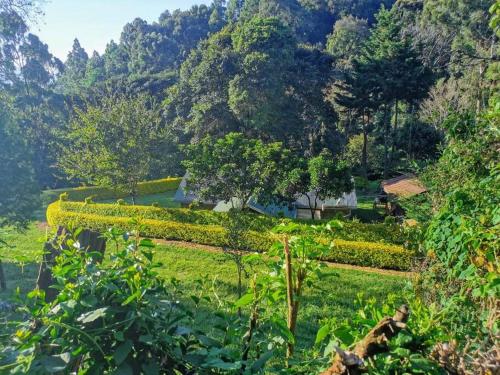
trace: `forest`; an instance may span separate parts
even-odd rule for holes
[[[57,58],[31,25],[44,17],[44,0],[0,0],[0,374],[461,374],[500,374],[500,44],[500,0],[216,0],[184,10],[163,11],[153,23],[137,17],[123,26],[119,40],[108,40],[104,53],[88,52],[76,38],[64,62]]]

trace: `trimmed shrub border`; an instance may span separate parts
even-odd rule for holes
[[[102,187],[90,186],[88,187],[80,187],[45,191],[45,193],[52,202],[58,199],[61,194],[65,193],[68,195],[67,199],[71,201],[79,201],[83,202],[86,198],[91,197],[98,200],[113,199],[126,198],[130,194],[116,189]],[[168,191],[174,191],[178,189],[182,178],[178,177],[169,177],[161,179],[142,182],[138,183],[138,196],[148,195],[162,193]]]
[[[182,208],[169,208],[135,205],[125,205],[100,203],[96,204],[70,201],[61,202],[63,211],[69,211],[78,213],[93,214],[101,216],[126,217],[140,217],[146,219],[173,221],[182,223],[206,225],[223,225],[228,219],[228,214],[224,212],[217,212],[206,210],[197,210]],[[405,238],[401,232],[401,228],[398,224],[390,225],[385,223],[369,224],[347,221],[343,221],[343,228],[336,233],[336,238],[348,241],[374,242],[381,243],[401,245]],[[274,217],[252,214],[248,214],[246,222],[248,229],[260,232],[264,232],[279,224],[282,221]],[[319,223],[319,221],[296,220],[286,219],[305,226]]]
[[[138,227],[142,236],[170,240],[177,240],[215,246],[227,246],[227,231],[221,225],[201,224],[196,224],[167,220],[162,220],[147,218],[141,218],[138,225],[133,223],[131,217],[115,216],[108,216],[64,210],[65,202],[57,201],[49,205],[47,212],[47,221],[50,226],[80,227],[100,231],[106,231],[111,227],[115,227],[125,231],[133,229],[134,224]],[[400,246],[380,243],[356,241],[348,241],[335,239],[331,249],[331,253],[322,260],[340,263],[379,268],[401,270],[405,271],[409,269],[414,254]],[[249,231],[246,238],[250,249],[260,252],[267,251],[278,238],[274,235],[268,232]],[[321,240],[332,241],[325,238]]]

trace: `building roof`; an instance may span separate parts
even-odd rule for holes
[[[382,181],[381,185],[384,191],[388,194],[393,195],[397,197],[408,197],[420,194],[426,192],[427,190],[424,185],[420,182],[416,176],[412,175],[403,175],[391,179]]]

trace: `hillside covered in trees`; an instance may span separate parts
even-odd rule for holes
[[[41,255],[41,275],[47,262],[58,296],[38,288],[15,306],[23,315],[6,318],[5,333],[0,333],[0,373],[109,374],[315,374],[495,374],[499,372],[500,139],[500,0],[218,0],[186,10],[164,11],[153,23],[137,18],[124,25],[119,40],[109,40],[104,53],[86,51],[76,38],[64,62],[28,26],[43,15],[43,1],[0,0],[0,247],[12,251],[2,233],[52,225],[63,239],[45,243],[52,257]],[[239,272],[226,281],[222,295],[216,290],[216,279],[192,270],[184,295],[174,272],[155,270],[153,239],[160,240],[162,258],[192,242],[223,253]],[[371,283],[323,271],[323,261],[391,270],[380,273],[405,271],[406,286],[387,280],[393,290],[376,291],[380,301],[360,296]],[[403,176],[417,177],[424,193],[397,199],[398,214],[390,212],[386,195],[379,195],[384,181]],[[344,301],[329,312],[314,307],[321,291],[347,279],[359,294],[355,305]],[[331,221],[315,216],[328,199],[339,199],[357,191],[360,210],[339,213]],[[199,198],[184,208],[156,202],[177,189],[184,174],[188,189]],[[312,215],[303,221],[283,217],[302,197]],[[281,208],[274,218],[247,212],[250,205]],[[105,236],[89,244],[102,248],[83,248],[82,231]],[[227,213],[208,211],[219,201],[231,206]],[[48,221],[32,223],[42,205]],[[0,258],[0,289],[6,289],[4,272]],[[102,262],[106,240],[112,252]],[[385,199],[386,211],[376,208]]]

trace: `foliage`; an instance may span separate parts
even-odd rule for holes
[[[195,306],[191,295],[200,298],[195,315],[193,329],[199,329],[218,337],[225,334],[217,328],[226,318],[237,319],[234,308],[222,311],[218,315],[219,306],[216,293],[220,300],[232,303],[237,300],[237,285],[235,265],[220,251],[216,251],[192,244],[158,244],[154,252],[154,261],[163,265],[155,269],[161,278],[168,281],[176,278],[178,286],[174,288],[179,300],[191,306]],[[358,289],[364,290],[366,297],[375,297],[381,300],[392,290],[399,290],[408,279],[403,275],[374,270],[370,271],[333,266],[322,269],[326,275],[338,274],[339,278],[329,278],[312,288],[306,288],[304,295],[308,302],[302,306],[298,322],[296,360],[312,358],[308,349],[312,347],[317,329],[321,320],[327,317],[335,316],[341,319],[351,316],[355,311],[353,302]],[[0,249],[8,282],[8,291],[0,294],[3,301],[11,301],[11,294],[18,287],[22,294],[27,293],[33,289],[33,283],[39,273],[37,263],[43,254],[41,236],[45,242],[45,229],[41,229],[39,225],[32,224],[27,231],[20,234],[14,231],[7,231],[3,238],[13,247],[8,249]],[[18,321],[19,316],[13,312],[2,310],[0,314],[0,347],[14,327],[9,321]],[[243,279],[244,289],[248,286],[255,272],[261,274],[269,272],[265,262],[254,262],[245,262],[249,276]],[[107,246],[105,263],[108,256],[121,249]],[[272,307],[283,315],[285,306],[281,303]],[[242,316],[247,317],[247,308],[242,308]],[[209,302],[206,297],[211,297]]]
[[[498,239],[499,235],[499,189],[498,150],[499,106],[498,99],[492,101],[491,108],[476,119],[465,115],[452,115],[446,125],[448,132],[448,145],[438,163],[431,169],[435,184],[432,189],[433,205],[438,211],[431,221],[425,234],[425,246],[428,258],[427,263],[416,285],[417,291],[425,300],[436,303],[446,314],[445,326],[452,332],[459,343],[456,350],[464,359],[463,363],[464,371],[479,371],[483,363],[488,363],[486,359],[488,351],[495,345],[495,338],[498,333],[498,307],[496,303],[499,291]],[[445,179],[443,174],[444,170],[450,171]]]
[[[145,219],[153,219],[205,225],[225,225],[229,219],[229,214],[210,210],[198,210],[178,208],[161,208],[149,206],[114,204],[105,204],[97,203],[86,205],[80,202],[65,201],[60,203],[62,210],[78,213],[94,214],[104,216],[138,217]],[[402,231],[402,227],[394,223],[390,224],[381,223],[367,224],[359,222],[354,221],[343,221],[341,227],[335,228],[331,234],[334,238],[351,241],[379,242],[391,244],[403,244],[405,240]],[[279,219],[273,217],[244,212],[240,216],[245,228],[256,231],[265,231],[271,229],[282,221],[288,222],[290,219]],[[299,220],[294,221],[304,233],[310,225],[319,221]],[[319,224],[325,224],[323,219]]]
[[[49,373],[72,370],[129,373],[196,373],[200,371],[208,373],[228,373],[241,368],[257,374],[274,356],[273,362],[279,361],[277,354],[285,342],[296,342],[281,316],[282,310],[274,307],[285,300],[280,262],[270,259],[269,266],[273,272],[254,276],[247,294],[233,302],[217,298],[219,311],[233,312],[237,307],[249,311],[249,326],[245,329],[245,321],[218,313],[219,321],[217,329],[224,333],[222,341],[202,330],[190,328],[195,319],[193,306],[176,300],[182,290],[175,280],[169,285],[159,278],[157,271],[160,264],[153,262],[154,246],[150,240],[139,240],[135,231],[129,242],[128,234],[112,228],[106,235],[111,246],[116,248],[108,261],[102,263],[102,254],[84,251],[74,238],[62,243],[62,249],[53,269],[58,294],[54,302],[45,303],[43,292],[36,290],[30,293],[27,305],[23,308],[28,317],[27,321],[19,323],[12,339],[2,353],[1,368],[12,373]],[[319,276],[316,263],[307,261],[309,255],[318,257],[319,253],[305,255],[303,239],[294,236],[295,248],[294,259],[303,271],[313,273],[304,279],[304,288],[312,286],[312,278]],[[200,296],[192,295],[196,308],[201,302]],[[213,300],[202,292],[203,299],[210,304]],[[318,251],[316,243],[309,251]],[[243,351],[238,350],[239,344],[243,342]]]
[[[128,192],[120,191],[116,189],[103,187],[85,186],[84,187],[70,188],[66,189],[48,190],[44,192],[46,199],[51,202],[55,201],[61,194],[66,194],[66,200],[75,201],[83,201],[88,197],[92,196],[97,200],[124,198],[128,196]],[[182,178],[172,177],[162,179],[139,182],[137,185],[137,196],[141,196],[154,194],[177,190]]]
[[[249,139],[241,133],[229,133],[224,138],[213,140],[209,137],[204,138],[200,143],[187,146],[185,150],[186,159],[183,163],[189,174],[187,189],[197,194],[201,200],[216,202],[221,200],[232,204],[234,208],[245,208],[250,198],[266,197],[272,194],[278,176],[290,152],[282,147],[282,143],[273,143],[265,144],[261,141],[256,139]]]
[[[191,329],[195,312],[177,300],[175,280],[170,286],[159,277],[156,270],[159,264],[153,262],[153,243],[149,240],[122,241],[129,235],[111,229],[107,236],[116,244],[118,250],[112,255],[109,263],[102,263],[102,254],[83,251],[75,240],[67,240],[68,248],[61,251],[52,270],[59,293],[53,302],[45,303],[43,291],[35,290],[28,294],[29,300],[24,310],[29,318],[18,325],[9,346],[2,353],[2,371],[8,370],[12,373],[26,373],[41,374],[74,371],[129,374],[135,373],[152,374],[162,374],[224,373],[245,366],[252,369],[251,373],[258,372],[272,356],[258,354],[241,358],[239,352],[231,348],[241,339],[238,335],[238,322],[234,323],[235,333],[222,342],[207,336],[202,331]],[[268,325],[265,332],[271,332]]]
[[[318,208],[319,202],[328,199],[341,197],[344,193],[352,191],[354,184],[349,169],[342,160],[335,160],[330,150],[324,149],[319,155],[308,160],[307,163],[303,160],[299,160],[296,168],[292,160],[290,169],[278,184],[277,190],[285,199],[293,201],[303,196],[307,199],[308,205],[311,212],[311,218],[313,221],[316,217],[315,213]]]
[[[279,285],[283,285],[283,295],[286,290],[287,316],[287,327],[293,337],[287,344],[287,361],[293,356],[295,347],[295,338],[299,311],[301,306],[304,302],[302,297],[306,286],[311,288],[316,283],[322,279],[323,274],[320,269],[325,265],[315,260],[323,258],[328,251],[328,245],[321,242],[315,235],[316,228],[311,227],[310,231],[294,236],[293,233],[297,231],[297,226],[293,224],[283,224],[273,229],[274,233],[281,235],[281,242],[276,245],[269,255],[279,256],[280,261],[273,265],[273,271],[272,275],[279,280]]]
[[[351,241],[333,239],[333,244],[324,260],[328,261],[374,267],[405,270],[410,267],[413,253],[400,246],[373,242]],[[141,235],[153,238],[160,238],[185,241],[222,247],[229,245],[227,231],[222,225],[203,225],[164,220],[139,218],[142,225],[141,230]],[[56,202],[48,206],[47,219],[49,225],[73,226],[77,224],[83,227],[105,232],[109,227],[115,227],[125,231],[131,228],[131,216],[108,216],[68,211],[61,209],[60,202]],[[265,231],[248,231],[245,236],[248,249],[261,252],[267,251],[277,239]],[[325,234],[323,241],[329,244],[331,240],[331,234]],[[88,205],[85,207],[90,207],[98,205]],[[118,209],[123,206],[115,205]]]
[[[161,121],[158,105],[151,98],[141,96],[133,99],[121,97],[103,99],[99,107],[91,106],[84,110],[78,110],[76,115],[71,124],[67,136],[69,144],[62,148],[59,163],[62,168],[72,177],[78,178],[88,183],[110,188],[114,187],[125,191],[134,198],[138,192],[138,184],[152,174],[164,172],[171,167],[169,158],[163,154],[166,143],[164,128]]]
[[[21,136],[20,132],[12,122],[8,104],[4,106],[3,98],[0,95],[0,189],[2,192],[0,199],[0,228],[8,225],[12,225],[24,227],[33,216],[33,212],[37,207],[39,196],[39,192],[35,181],[33,167],[31,163],[29,151]]]
[[[360,19],[351,15],[343,17],[336,22],[332,33],[328,38],[326,46],[326,50],[336,59],[335,64],[338,69],[343,70],[352,67],[352,60],[357,54],[362,47],[369,34],[368,24],[366,20]]]
[[[446,374],[445,370],[434,360],[429,358],[435,344],[448,337],[442,326],[442,315],[436,310],[436,306],[427,306],[421,300],[410,298],[406,301],[410,309],[410,317],[405,328],[389,341],[389,352],[377,354],[364,364],[364,369],[371,374],[384,374],[402,371],[408,374]],[[325,342],[328,344],[324,347],[324,356],[332,355],[336,346],[346,350],[350,349],[358,342],[363,339],[374,326],[386,316],[392,316],[398,307],[398,297],[393,294],[389,295],[386,301],[381,305],[374,299],[365,300],[363,294],[359,293],[355,303],[358,309],[352,317],[343,321],[333,319],[328,321],[319,329],[316,339],[316,346]]]
[[[311,152],[315,154],[324,147],[330,147],[338,152],[336,129],[328,124],[334,121],[334,113],[324,101],[321,92],[325,85],[324,76],[329,74],[330,64],[329,58],[319,49],[299,46],[289,28],[284,25],[281,19],[255,17],[240,23],[230,25],[210,37],[193,52],[181,67],[179,82],[169,90],[169,96],[165,102],[167,118],[179,129],[187,133],[195,142],[208,135],[219,138],[231,132],[240,132],[251,138],[256,138],[268,141],[282,141],[285,145],[292,144],[302,152]]]

